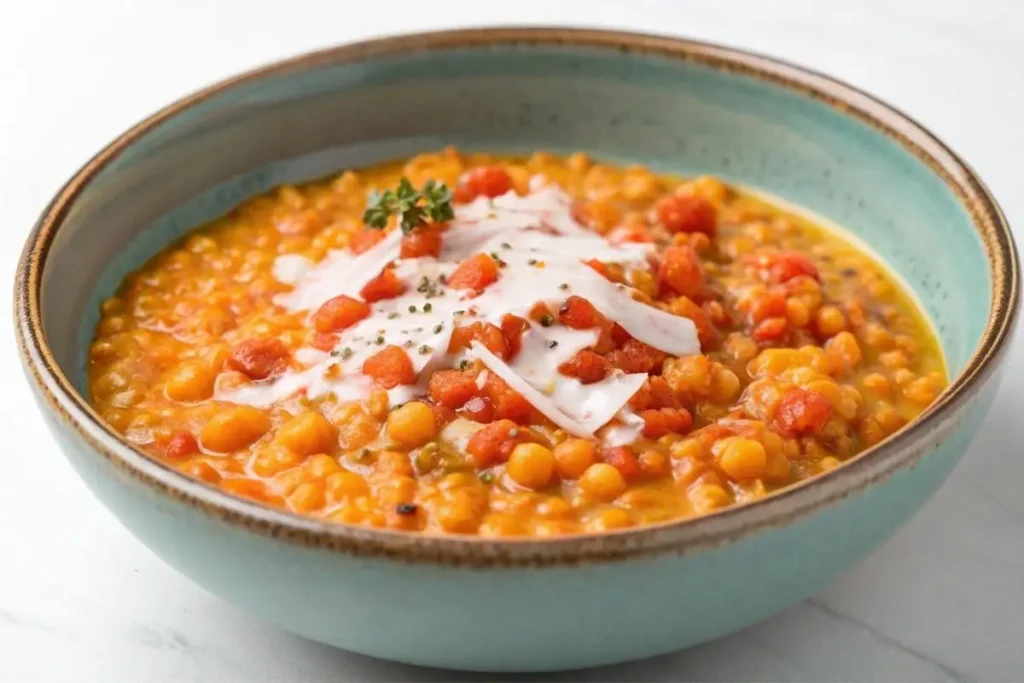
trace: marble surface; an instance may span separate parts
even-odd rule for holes
[[[985,177],[1012,220],[1024,220],[1019,154],[1024,150],[1024,42],[1019,41],[1024,5],[1016,0],[966,2],[930,0],[835,2],[788,0],[577,2],[551,0],[508,3],[390,1],[385,14],[334,1],[137,3],[121,0],[3,4],[0,40],[0,274],[9,283],[23,237],[48,198],[81,162],[128,125],[177,96],[240,69],[314,47],[375,34],[453,25],[508,23],[574,23],[679,33],[772,53],[848,80],[896,104],[942,136]],[[320,646],[262,624],[196,587],[157,560],[92,499],[60,456],[31,403],[15,355],[11,330],[0,330],[0,432],[5,438],[0,496],[0,681],[13,683],[83,681],[164,683],[173,681],[266,682],[481,680],[481,676],[457,675],[390,664]],[[889,543],[817,597],[733,636],[681,653],[628,665],[562,676],[566,680],[1024,680],[1024,455],[1019,444],[1024,443],[1024,342],[1021,338],[997,403],[964,462],[930,504]],[[9,311],[4,310],[0,326],[10,327]]]

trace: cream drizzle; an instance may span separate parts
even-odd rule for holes
[[[498,325],[507,313],[525,318],[537,302],[545,302],[554,310],[569,296],[577,293],[639,340],[675,356],[700,353],[694,322],[635,300],[632,288],[609,281],[581,261],[592,259],[649,268],[650,244],[613,245],[575,222],[571,213],[572,199],[555,186],[536,186],[527,196],[509,193],[493,199],[480,198],[456,209],[456,216],[445,233],[440,258],[399,259],[401,232],[393,229],[381,242],[358,256],[345,251],[332,251],[316,266],[300,256],[282,255],[275,262],[273,272],[277,279],[295,287],[274,300],[288,310],[313,312],[327,300],[342,294],[358,298],[360,289],[389,265],[409,289],[397,298],[372,303],[371,316],[341,333],[338,345],[329,353],[303,348],[294,355],[299,367],[273,380],[228,388],[217,385],[216,399],[267,407],[303,389],[311,399],[333,394],[339,401],[366,398],[373,383],[360,371],[365,360],[389,344],[405,348],[420,379],[417,384],[390,390],[392,405],[425,395],[430,374],[459,360],[446,352],[455,325],[481,321]],[[620,411],[645,380],[647,375],[615,373],[600,382],[587,385],[558,373],[558,366],[597,341],[597,331],[531,324],[515,359],[508,364],[477,343],[468,354],[478,358],[554,422],[574,434],[590,437],[618,414],[624,428],[636,431]],[[478,295],[445,286],[444,282],[463,260],[483,251],[503,261],[498,280]]]

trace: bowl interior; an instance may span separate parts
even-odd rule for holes
[[[353,59],[343,52],[312,58],[238,81],[170,114],[132,138],[93,178],[70,207],[44,261],[41,298],[45,336],[62,371],[85,394],[85,363],[101,300],[113,292],[125,274],[196,225],[220,215],[248,197],[282,183],[311,179],[343,169],[450,145],[491,151],[584,150],[596,156],[687,174],[711,173],[782,197],[838,222],[866,243],[914,290],[937,330],[952,376],[964,367],[980,339],[990,312],[991,278],[984,245],[954,190],[928,165],[882,131],[812,95],[745,71],[648,52],[582,45],[521,43],[466,46]]]

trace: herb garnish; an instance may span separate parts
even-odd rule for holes
[[[384,229],[391,214],[399,217],[399,224],[403,233],[407,234],[429,220],[435,224],[454,219],[454,210],[452,204],[453,194],[447,186],[432,179],[426,181],[421,190],[416,190],[408,178],[403,176],[399,182],[397,189],[390,189],[382,193],[371,196],[363,216],[364,223],[371,228]]]

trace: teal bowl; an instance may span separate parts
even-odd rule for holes
[[[501,28],[412,35],[360,43],[303,56],[233,78],[175,103],[125,133],[85,165],[55,197],[28,238],[16,280],[16,327],[24,366],[39,405],[66,456],[91,490],[139,540],[200,586],[292,632],[353,651],[408,663],[472,670],[553,670],[608,664],[672,651],[734,631],[810,596],[879,545],[936,491],[960,459],[996,393],[1018,311],[1019,265],[1007,222],[983,184],[964,162],[922,127],[872,97],[820,74],[753,54],[686,40],[591,30]],[[490,150],[575,149],[678,173],[710,173],[781,197],[840,223],[875,250],[916,293],[939,335],[952,381],[936,403],[903,430],[829,473],[754,503],[701,518],[602,535],[513,540],[426,536],[324,523],[235,498],[149,459],[112,431],[86,403],[85,358],[101,302],[124,276],[185,231],[272,187],[447,145]]]

